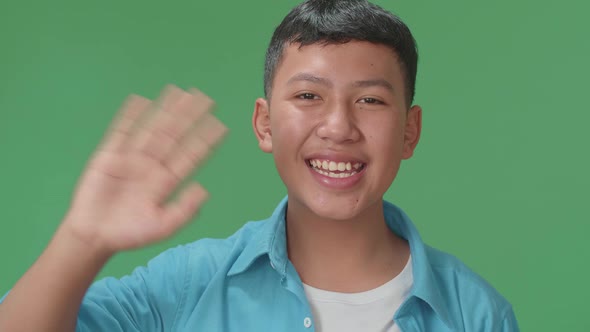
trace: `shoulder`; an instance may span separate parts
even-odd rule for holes
[[[173,248],[168,250],[172,255],[180,257],[184,260],[189,273],[199,273],[200,277],[211,276],[219,272],[223,272],[239,256],[249,243],[255,239],[267,221],[252,221],[248,222],[229,237],[220,239],[209,238],[205,238]]]
[[[245,247],[257,234],[267,221],[249,221],[227,238],[204,238],[169,249],[163,252],[162,255],[183,257],[189,265],[196,263],[201,264],[205,262],[211,264],[213,271],[220,264],[228,259],[232,254],[241,252]]]
[[[508,300],[495,289],[491,284],[456,257],[450,254],[426,245],[426,251],[434,277],[443,298],[451,312],[462,313],[455,319],[460,319],[459,324],[465,326],[466,330],[470,330],[470,324],[491,324],[490,328],[496,327],[496,324],[500,324],[513,315],[512,307]],[[479,325],[471,328],[484,328]]]
[[[475,297],[489,301],[488,305],[499,308],[505,307],[508,303],[506,299],[487,281],[455,256],[430,246],[426,245],[426,250],[432,270],[438,282],[446,288],[455,292],[460,297],[470,298]]]
[[[181,289],[189,286],[189,282],[205,285],[215,275],[231,263],[233,257],[239,254],[264,223],[264,221],[248,222],[229,237],[221,239],[205,238],[165,250],[150,260],[146,265],[135,268],[132,274],[123,277],[120,281],[129,283],[136,282],[151,285],[154,290],[165,289],[162,285],[174,286]],[[114,278],[106,278],[108,282],[119,282]]]
[[[164,326],[172,331],[186,308],[193,308],[199,301],[201,296],[215,278],[223,280],[227,267],[232,265],[234,258],[255,237],[264,222],[249,222],[227,239],[203,239],[166,250],[148,262],[147,266],[139,266],[130,274],[119,279],[111,277],[105,278],[93,284],[87,292],[79,311],[78,331],[117,330],[123,327],[145,331],[155,330],[157,326]]]

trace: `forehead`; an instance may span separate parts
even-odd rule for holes
[[[282,58],[275,71],[274,85],[278,86],[287,82],[295,75],[306,73],[328,78],[337,83],[344,83],[360,79],[385,79],[396,85],[403,83],[401,68],[399,64],[398,57],[394,50],[388,46],[361,41],[353,41],[342,44],[314,44],[303,46],[296,44],[289,44],[283,51]]]

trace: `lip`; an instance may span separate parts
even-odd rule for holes
[[[329,189],[338,190],[343,190],[350,189],[356,185],[362,179],[367,168],[367,162],[357,157],[344,154],[326,153],[321,154],[314,154],[305,158],[305,162],[309,171],[311,172],[313,178],[321,185]],[[333,178],[316,172],[308,162],[313,159],[326,160],[337,162],[343,162],[360,163],[365,166],[358,172],[350,177],[342,178]]]

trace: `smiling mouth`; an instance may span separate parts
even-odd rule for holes
[[[333,178],[347,178],[353,176],[358,173],[364,170],[366,166],[366,163],[356,162],[337,162],[328,160],[316,159],[310,159],[306,161],[307,165],[314,171],[322,175]]]

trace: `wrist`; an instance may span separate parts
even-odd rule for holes
[[[100,262],[105,262],[117,253],[113,249],[108,248],[95,231],[87,228],[76,226],[79,225],[70,219],[66,218],[57,231],[54,237],[54,241],[68,247],[69,250],[73,250],[85,257]]]

